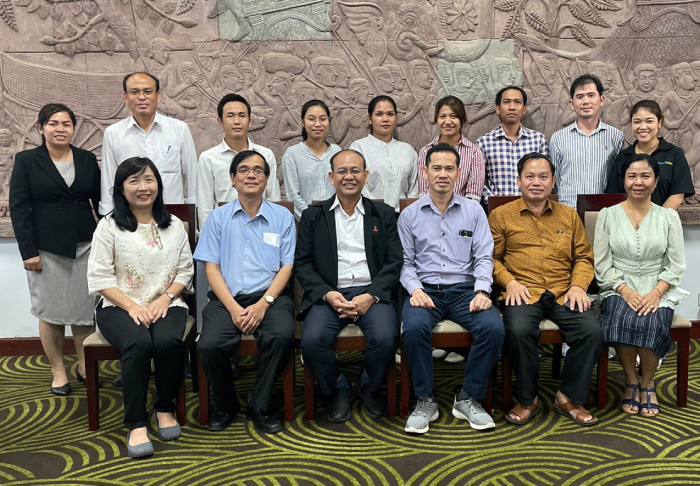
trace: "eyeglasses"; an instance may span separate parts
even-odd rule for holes
[[[335,170],[334,169],[334,173],[342,177],[346,176],[349,173],[354,176],[357,176],[364,172],[362,169],[356,168],[349,169],[343,168]]]
[[[239,167],[236,172],[239,174],[243,175],[247,175],[252,172],[255,176],[259,176],[263,174],[264,173],[264,169],[259,167],[249,168],[251,167]]]
[[[156,90],[151,88],[148,88],[144,89],[131,89],[127,91],[128,95],[135,97],[137,97],[141,94],[142,94],[147,97],[149,97],[153,96],[156,92]]]

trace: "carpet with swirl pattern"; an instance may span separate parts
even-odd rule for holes
[[[110,383],[119,371],[117,362],[101,363],[101,430],[88,432],[85,389],[74,381],[72,395],[62,398],[48,394],[50,370],[45,356],[0,358],[0,484],[34,485],[287,485],[404,484],[425,485],[448,484],[502,485],[700,485],[700,341],[691,344],[689,407],[675,407],[675,353],[671,353],[658,374],[657,387],[663,412],[656,420],[624,415],[618,410],[624,382],[618,362],[610,362],[609,403],[603,411],[593,408],[601,422],[593,427],[580,427],[553,412],[551,405],[557,382],[550,377],[551,358],[546,350],[539,379],[545,409],[526,426],[517,427],[504,422],[498,388],[494,391],[496,430],[478,433],[450,415],[453,391],[461,385],[463,364],[436,364],[436,383],[441,416],[424,436],[409,436],[403,432],[403,420],[397,417],[375,421],[365,414],[357,400],[353,405],[353,419],[345,424],[330,424],[321,409],[314,423],[303,420],[302,368],[297,363],[296,417],[281,434],[260,435],[243,415],[225,432],[211,433],[197,423],[198,401],[188,381],[187,408],[189,423],[179,441],[165,444],[154,438],[155,457],[134,461],[125,456],[121,393]],[[255,371],[245,361],[238,387],[241,398],[250,390]],[[350,376],[356,381],[362,357],[352,353],[342,358]],[[68,359],[73,377],[76,361]]]

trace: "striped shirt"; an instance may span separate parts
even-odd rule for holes
[[[410,144],[393,139],[387,144],[370,134],[366,137],[352,142],[349,148],[360,152],[366,160],[369,173],[368,181],[363,192],[365,196],[369,198],[382,199],[387,204],[399,211],[399,200],[403,198],[410,198],[418,196],[417,181],[417,154]]]
[[[521,126],[515,142],[510,140],[501,126],[479,138],[476,142],[483,152],[486,160],[486,176],[484,192],[484,197],[487,201],[489,196],[515,196],[521,193],[517,183],[517,163],[524,155],[534,152],[548,154],[548,144],[543,133]]]
[[[550,141],[551,158],[555,166],[559,198],[560,202],[572,207],[576,206],[578,194],[602,194],[607,184],[608,171],[617,155],[622,149],[624,142],[624,136],[621,131],[601,121],[595,131],[590,136],[582,132],[575,121],[570,125],[554,133]]]
[[[456,194],[478,201],[481,199],[484,181],[485,162],[483,153],[478,146],[469,141],[466,137],[462,135],[458,143],[454,148],[458,151],[460,158],[459,166],[461,170],[454,189]],[[425,161],[428,151],[439,142],[439,135],[421,149],[418,156],[418,169],[419,177],[418,190],[421,195],[426,195],[428,192],[428,182],[422,169],[425,167]]]

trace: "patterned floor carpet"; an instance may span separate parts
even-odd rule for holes
[[[657,382],[663,413],[655,420],[621,414],[618,405],[623,388],[620,365],[611,361],[608,407],[599,413],[600,424],[584,429],[553,413],[550,403],[557,386],[549,377],[550,358],[544,357],[541,374],[541,393],[545,402],[545,411],[524,428],[505,423],[501,410],[496,411],[497,430],[480,434],[450,415],[452,391],[460,385],[462,365],[438,364],[436,372],[441,416],[425,436],[411,437],[404,434],[402,419],[371,420],[355,402],[353,421],[343,425],[329,424],[321,412],[316,422],[304,422],[301,378],[298,374],[296,420],[282,433],[271,436],[260,435],[242,417],[223,433],[211,433],[197,425],[197,396],[188,391],[188,414],[191,424],[176,443],[162,443],[155,439],[156,456],[138,462],[125,457],[120,391],[110,384],[117,372],[115,362],[102,363],[101,428],[96,434],[87,430],[85,389],[73,382],[74,394],[64,399],[48,394],[49,367],[44,357],[0,358],[0,484],[33,485],[288,485],[401,484],[424,485],[451,484],[497,485],[700,485],[700,341],[692,344],[689,408],[675,408],[675,354],[663,365]],[[254,371],[246,369],[238,387],[242,395],[249,390]],[[360,357],[352,355],[345,358],[351,375],[358,373]],[[496,391],[496,408],[501,402]]]

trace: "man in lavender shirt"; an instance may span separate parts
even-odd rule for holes
[[[428,151],[424,170],[429,186],[429,193],[404,210],[399,217],[399,234],[404,250],[404,260],[400,281],[411,297],[404,302],[402,313],[404,350],[409,363],[417,403],[405,426],[405,431],[411,433],[426,433],[429,429],[429,423],[437,419],[439,414],[433,391],[433,372],[431,340],[431,331],[440,320],[447,319],[454,321],[470,332],[474,339],[466,365],[462,390],[455,398],[452,410],[453,416],[468,421],[472,428],[482,430],[496,427],[492,418],[479,402],[485,398],[490,373],[500,353],[504,337],[504,324],[498,312],[493,309],[489,294],[492,282],[493,262],[493,241],[486,216],[479,203],[453,193],[454,184],[459,175],[459,154],[448,144],[438,144]]]

